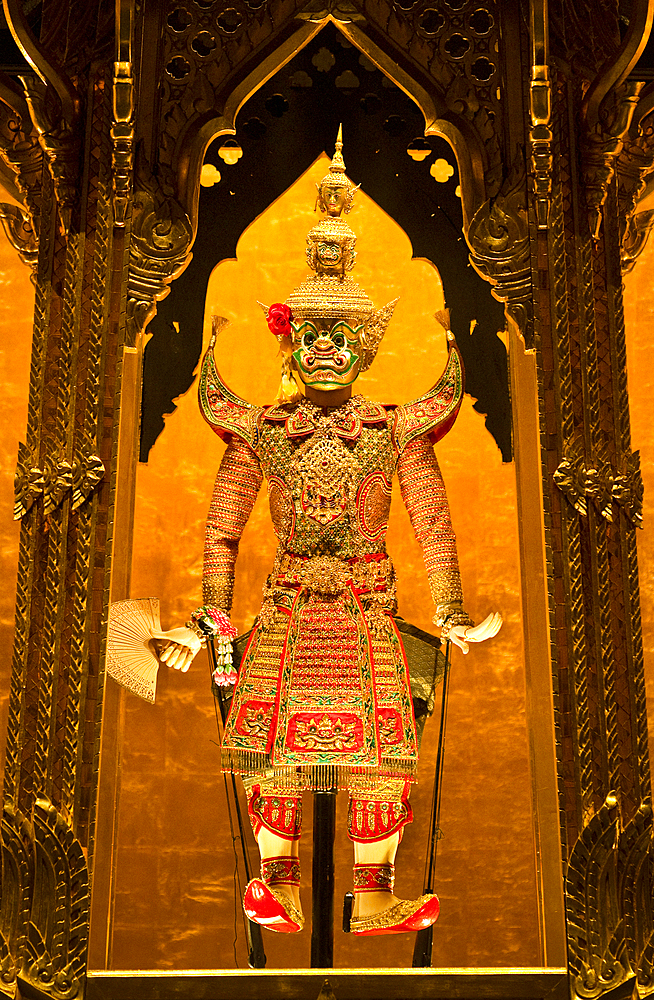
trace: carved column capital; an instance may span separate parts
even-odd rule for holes
[[[43,170],[43,153],[31,121],[27,104],[22,95],[16,92],[13,87],[0,86],[0,156],[15,176],[16,187],[23,201],[24,211],[19,220],[15,206],[7,206],[8,210],[2,217],[3,226],[10,241],[19,252],[21,259],[30,266],[35,266],[41,210],[41,189]]]
[[[582,146],[582,163],[586,192],[586,200],[590,232],[594,238],[598,238],[601,222],[601,210],[606,198],[609,185],[614,176],[617,159],[623,148],[624,138],[630,126],[640,93],[644,85],[642,82],[628,80],[622,85],[611,90],[600,107],[599,117],[593,126],[587,129]]]
[[[524,159],[521,155],[495,198],[487,200],[475,213],[465,235],[471,251],[470,261],[479,274],[491,283],[493,297],[505,304],[506,312],[516,324],[528,347],[532,347],[533,333],[533,308],[530,249],[528,231],[526,188],[526,173]]]
[[[53,180],[61,227],[64,234],[69,232],[73,209],[78,200],[78,182],[81,139],[78,116],[67,119],[53,87],[46,86],[41,79],[34,74],[27,74],[21,78],[24,85],[28,107]]]
[[[137,176],[134,195],[128,281],[127,318],[127,338],[129,344],[134,344],[139,333],[143,331],[155,312],[157,303],[169,293],[169,285],[184,269],[190,261],[190,249],[194,234],[190,219],[179,203],[171,197],[165,197],[156,180],[143,164]]]

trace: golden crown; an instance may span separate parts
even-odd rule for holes
[[[342,211],[348,211],[357,188],[347,176],[342,151],[342,125],[338,133],[335,153],[328,172],[318,186],[319,195],[318,204],[322,212],[327,213],[328,209],[323,193],[324,186],[345,188],[345,196],[342,203],[335,210],[339,214],[327,214],[307,235],[307,261],[314,274],[308,277],[292,291],[287,300],[295,322],[310,319],[341,319],[365,327],[361,332],[361,341],[366,351],[360,370],[365,370],[372,362],[393,310],[395,302],[376,312],[373,304],[363,288],[356,283],[349,274],[356,260],[356,236],[341,216]]]

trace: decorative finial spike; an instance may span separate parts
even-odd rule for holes
[[[335,174],[345,174],[345,166],[342,154],[343,143],[342,140],[342,124],[340,124],[335,145],[335,151],[330,166],[330,173]]]

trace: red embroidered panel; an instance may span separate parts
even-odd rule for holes
[[[402,718],[399,711],[388,708],[382,708],[377,711],[377,715],[380,743],[382,747],[400,743],[403,739],[403,731]]]
[[[235,727],[237,732],[252,739],[253,744],[265,747],[273,717],[274,709],[274,703],[270,702],[249,700],[240,708]]]
[[[298,751],[323,752],[333,751],[343,754],[355,752],[363,746],[363,723],[354,713],[323,714],[315,713],[297,713],[290,718],[288,733],[287,748]]]

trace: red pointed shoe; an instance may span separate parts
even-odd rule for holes
[[[350,932],[357,935],[366,936],[415,932],[426,928],[435,923],[439,916],[440,908],[438,897],[434,894],[426,894],[415,900],[402,901],[386,910],[368,917],[360,919],[350,919]]]
[[[293,933],[301,930],[304,925],[304,917],[295,907],[285,895],[268,885],[259,878],[254,878],[246,886],[243,903],[244,911],[249,919],[272,931],[283,933]]]

